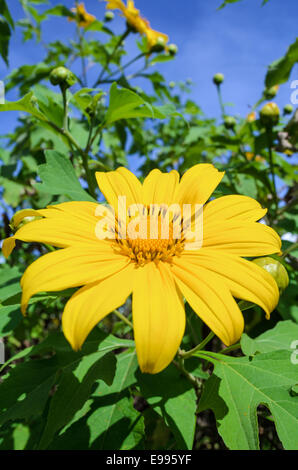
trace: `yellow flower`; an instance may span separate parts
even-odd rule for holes
[[[252,152],[245,152],[245,155],[246,159],[250,161],[251,160],[254,158],[255,161],[264,162],[265,160],[264,158],[259,155],[256,155]]]
[[[71,9],[72,12],[76,15],[76,19],[71,18],[67,18],[71,21],[77,21],[78,25],[81,27],[86,28],[92,24],[96,19],[97,18],[93,15],[86,12],[84,3],[82,2],[76,7]]]
[[[178,172],[163,173],[156,169],[150,172],[142,184],[133,173],[122,167],[115,171],[96,173],[98,184],[112,210],[100,204],[89,202],[69,202],[57,204],[35,213],[43,218],[23,225],[12,237],[3,241],[3,254],[8,257],[16,241],[45,243],[60,248],[41,257],[27,268],[21,280],[22,292],[21,308],[24,314],[30,298],[38,292],[63,290],[72,287],[81,287],[68,301],[63,312],[62,323],[64,333],[74,350],[79,349],[92,329],[109,313],[123,304],[132,293],[132,315],[137,355],[141,371],[149,373],[156,373],[164,369],[173,359],[180,345],[185,329],[185,316],[184,299],[217,336],[228,346],[239,340],[244,328],[244,319],[234,297],[255,303],[263,308],[268,319],[279,298],[278,287],[272,276],[266,270],[243,258],[267,255],[280,252],[281,240],[272,228],[256,222],[267,213],[256,200],[246,196],[236,195],[224,196],[206,203],[224,175],[209,164],[198,164],[187,171],[180,180]],[[198,205],[203,205],[203,240],[201,248],[188,249],[186,241],[187,227],[180,239],[175,230],[178,220],[174,211],[187,204],[191,206],[191,220],[194,221]],[[135,220],[131,207],[139,209],[146,223],[149,218],[158,222],[156,236],[148,239],[148,225],[135,224],[137,236],[133,230]],[[173,204],[177,204],[170,219],[168,237],[162,236],[161,223],[169,213],[164,208]],[[123,217],[119,196],[124,197],[130,212]],[[113,209],[116,217],[116,228],[112,229]],[[22,214],[16,222],[21,223]],[[102,214],[106,211],[106,220]]]
[[[248,114],[246,118],[247,122],[249,122],[250,123],[255,121],[256,119],[256,113],[257,112],[253,111],[252,112]]]
[[[134,1],[132,0],[127,0],[127,7],[122,0],[104,0],[107,1],[106,9],[117,9],[121,11],[127,22],[133,29],[137,31],[142,35],[146,35],[148,43],[150,49],[161,41],[166,45],[169,39],[167,35],[154,30],[150,26],[149,21],[142,17],[139,10],[135,8]]]

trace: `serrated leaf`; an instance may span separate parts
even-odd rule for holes
[[[293,351],[292,345],[294,341],[298,341],[298,324],[297,324],[289,320],[287,321],[280,321],[274,328],[267,331],[256,338],[251,338],[247,335],[243,334],[241,338],[241,348],[244,354],[249,356],[253,355],[257,352],[264,353],[278,350],[282,350]]]
[[[195,355],[213,363],[214,367],[213,373],[206,383],[199,405],[199,412],[209,408],[214,411],[217,422],[219,432],[227,446],[232,450],[255,450],[259,448],[257,413],[257,407],[261,404],[265,405],[272,413],[278,435],[285,449],[292,450],[298,450],[297,432],[298,424],[298,397],[291,396],[291,389],[297,382],[297,365],[292,364],[289,351],[280,351],[258,354],[252,358],[246,357],[231,357],[205,351],[199,351]]]
[[[43,184],[37,184],[34,186],[44,192],[55,195],[66,195],[70,200],[89,201],[95,201],[81,186],[70,161],[63,155],[53,150],[45,150],[46,164],[40,165],[38,168],[38,172]]]
[[[28,113],[43,121],[47,121],[47,119],[45,115],[39,111],[37,107],[36,106],[36,99],[33,93],[34,92],[30,92],[27,94],[21,99],[17,101],[13,102],[7,102],[6,100],[4,104],[0,104],[0,112],[5,111],[20,111]]]

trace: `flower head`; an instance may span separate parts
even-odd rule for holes
[[[266,213],[257,201],[247,196],[229,195],[207,202],[224,175],[209,164],[198,164],[187,171],[179,181],[178,171],[163,173],[156,169],[150,172],[142,184],[132,172],[120,167],[116,171],[96,173],[98,184],[110,207],[90,202],[68,202],[50,206],[46,209],[35,211],[35,215],[42,218],[23,225],[12,237],[3,241],[3,254],[8,257],[17,240],[49,244],[59,248],[39,258],[27,268],[22,278],[22,310],[24,314],[30,298],[38,292],[62,290],[71,287],[80,287],[68,301],[63,312],[62,323],[64,334],[74,349],[79,349],[92,329],[108,314],[122,305],[131,293],[134,334],[139,365],[143,372],[156,373],[164,369],[173,359],[180,345],[185,329],[185,317],[184,298],[201,318],[227,346],[235,343],[243,333],[244,319],[234,297],[255,303],[263,308],[268,318],[278,302],[279,294],[276,282],[268,272],[245,258],[267,255],[280,252],[281,242],[275,231],[266,225],[257,223]],[[192,241],[198,213],[203,214],[203,229],[198,241]],[[23,215],[19,214],[15,226],[20,225]]]
[[[139,10],[135,8],[134,1],[132,0],[127,0],[127,5],[121,0],[105,0],[107,3],[106,8],[112,10],[117,9],[121,11],[126,20],[130,27],[131,27],[142,35],[145,35],[147,39],[149,48],[150,49],[157,45],[161,38],[165,46],[169,39],[166,34],[158,32],[151,28],[149,21],[142,17]]]
[[[69,21],[77,21],[78,25],[81,27],[86,28],[92,24],[96,19],[95,15],[90,14],[86,11],[84,3],[83,2],[79,4],[75,7],[70,10],[76,15],[76,19],[70,18],[69,17]]]

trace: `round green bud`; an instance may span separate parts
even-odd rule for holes
[[[236,125],[237,124],[236,119],[232,116],[225,116],[224,121],[224,125],[226,129],[233,129]]]
[[[265,98],[269,100],[275,97],[278,91],[279,87],[280,86],[276,85],[266,89],[264,92],[264,94]]]
[[[161,37],[158,37],[156,42],[154,46],[149,50],[152,52],[161,52],[165,50],[166,44],[166,43],[163,37],[159,36]]]
[[[271,127],[275,125],[279,122],[280,112],[280,111],[277,105],[273,102],[268,102],[270,103],[265,104],[261,110],[260,111],[260,119],[263,125],[267,127]]]
[[[282,263],[275,259],[270,257],[264,257],[260,258],[255,258],[252,262],[263,268],[272,275],[276,282],[279,288],[280,294],[286,289],[289,283],[289,279],[288,274],[285,268]]]
[[[294,108],[293,107],[291,104],[288,104],[284,106],[283,110],[284,114],[289,114],[293,113]]]
[[[169,83],[169,87],[173,89],[176,85],[177,84],[173,81],[170,81]]]
[[[73,73],[68,69],[62,66],[59,66],[52,70],[50,74],[50,81],[53,85],[57,86],[58,85],[61,87],[68,88],[75,84],[77,81],[77,79]]]
[[[169,54],[173,56],[177,54],[178,50],[178,48],[176,44],[169,44],[168,49]]]
[[[105,12],[104,19],[107,23],[108,22],[113,20],[115,16],[113,12],[111,11],[107,11],[108,12]]]
[[[219,85],[223,83],[224,79],[224,75],[221,73],[216,73],[213,77],[213,83],[218,86]]]

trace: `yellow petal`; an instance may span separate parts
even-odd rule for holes
[[[8,258],[11,253],[15,247],[16,243],[16,238],[13,236],[3,240],[2,249],[3,254],[5,258]]]
[[[123,304],[132,291],[132,285],[133,273],[135,268],[133,264],[130,264],[122,270],[99,282],[88,285],[80,289],[70,298],[65,307],[62,317],[62,325],[64,334],[74,350],[79,350],[90,332],[96,325],[100,321],[108,314]]]
[[[91,242],[97,246],[100,241],[96,235],[96,228],[100,218],[96,213],[100,205],[95,203],[81,202],[70,202],[54,206],[50,206],[46,209],[38,211],[44,218],[30,222],[19,229],[16,233],[14,237],[25,242],[36,242],[43,243],[62,248],[77,245],[83,245]]]
[[[135,175],[124,167],[119,167],[116,171],[104,172],[96,172],[96,178],[100,189],[107,201],[114,209],[117,214],[118,212],[118,196],[126,196],[126,204],[127,208],[133,204],[142,203],[142,185]]]
[[[250,197],[242,195],[228,195],[226,196],[220,197],[206,204],[204,208],[204,223],[208,223],[210,221],[226,219],[224,220],[234,219],[253,222],[261,219],[266,213],[268,209],[263,209],[257,201]]]
[[[116,254],[108,242],[102,242],[96,247],[75,247],[67,248],[46,254],[30,265],[25,272],[21,280],[22,292],[22,311],[24,314],[30,298],[35,294],[39,292],[52,291],[57,291],[98,281],[119,271],[125,267],[130,262],[129,258]]]
[[[251,262],[234,255],[206,248],[200,250],[195,254],[185,252],[182,257],[186,259],[187,263],[191,263],[199,269],[211,271],[217,275],[219,283],[224,282],[233,296],[239,299],[243,299],[254,303],[260,306],[266,313],[266,317],[269,318],[270,314],[277,305],[279,298],[279,293],[277,285],[273,277],[265,270]]]
[[[184,204],[204,204],[209,198],[224,176],[224,172],[220,172],[211,164],[197,164],[188,170],[183,176],[177,189],[175,197],[177,203]]]
[[[179,173],[174,170],[168,173],[163,173],[157,169],[153,169],[145,179],[143,185],[143,202],[145,205],[156,204],[165,204],[170,205],[175,202],[174,197],[179,181]]]
[[[149,263],[142,267],[137,269],[135,273],[133,291],[133,321],[137,355],[139,364],[142,372],[153,373],[157,373],[164,369],[173,359],[181,342],[185,328],[185,315],[184,306],[181,297],[177,291],[170,269],[165,263],[159,263],[158,266],[154,263]]]
[[[254,256],[261,256],[280,252],[281,248],[281,240],[277,233],[271,228],[263,224],[250,222],[239,221],[233,219],[220,221],[215,218],[212,222],[203,221],[203,247],[211,247],[215,249],[245,257]]]
[[[244,322],[242,314],[240,310],[224,282],[220,282],[220,278],[213,273],[194,265],[190,263],[184,258],[175,258],[172,269],[177,285],[189,304],[197,314],[220,339],[228,346],[238,341],[243,331],[244,326]]]

